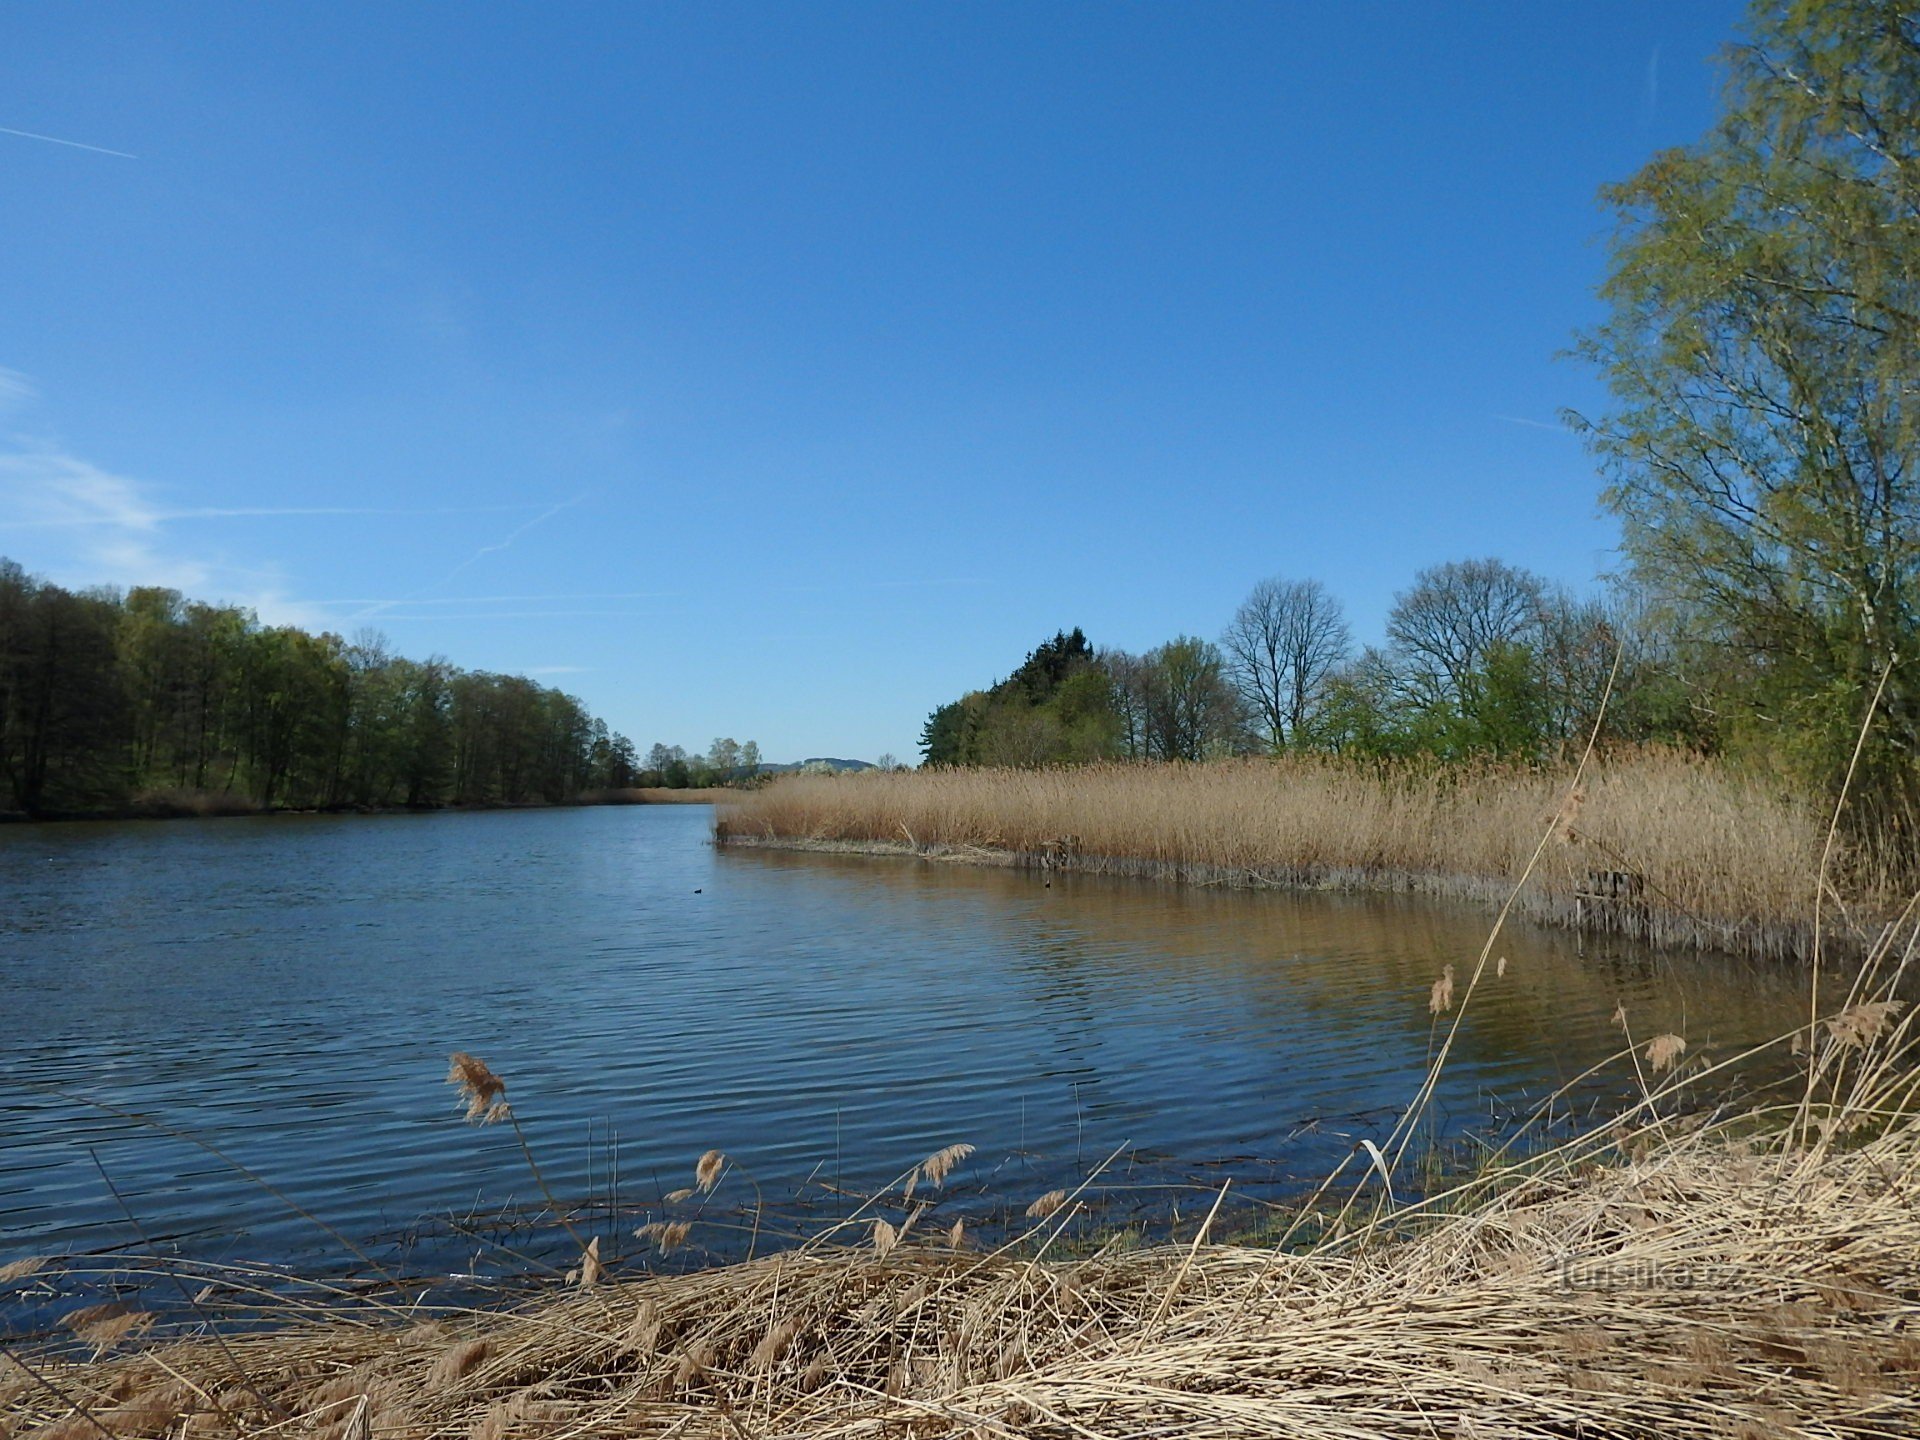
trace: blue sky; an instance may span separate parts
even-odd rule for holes
[[[1555,415],[1599,404],[1593,377],[1556,355],[1595,316],[1604,224],[1594,191],[1706,126],[1740,5],[1682,4],[179,5],[11,5],[0,18],[0,128],[0,184],[0,552],[65,585],[162,583],[320,629],[379,628],[400,651],[559,683],[641,744],[757,738],[768,757],[909,755],[931,706],[1004,674],[1058,626],[1131,649],[1218,629],[1265,575],[1322,578],[1373,640],[1396,591],[1424,564],[1491,553],[1581,587],[1612,562],[1592,464]]]

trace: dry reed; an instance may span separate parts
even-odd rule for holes
[[[1493,903],[1504,901],[1548,825],[1555,835],[1521,895],[1515,913],[1542,922],[1607,927],[1654,941],[1769,957],[1804,956],[1811,950],[1813,896],[1828,829],[1824,807],[1717,762],[1663,750],[1594,758],[1574,798],[1567,799],[1569,771],[1507,767],[1397,767],[1306,757],[1194,765],[1104,765],[1062,770],[959,770],[783,777],[762,789],[728,796],[717,812],[716,833],[722,844],[870,850],[1219,884],[1409,891]],[[1829,869],[1865,906],[1827,919],[1827,946],[1846,941],[1862,950],[1890,896],[1842,852]],[[1623,892],[1583,901],[1596,885]]]

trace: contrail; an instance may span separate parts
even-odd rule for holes
[[[1501,414],[1496,414],[1494,418],[1511,424],[1569,435],[1578,434],[1565,424],[1548,423],[1526,418]]]
[[[356,613],[350,618],[360,620],[411,602],[445,585],[488,555],[505,550],[526,533],[562,512],[586,501],[594,492],[588,491],[554,505],[514,529],[499,542],[483,546],[436,581],[399,600],[380,602]]]
[[[139,156],[129,153],[76,141],[0,126],[0,133],[83,150],[119,158],[138,160]]]

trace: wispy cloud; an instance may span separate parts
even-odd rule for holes
[[[834,593],[849,591],[910,589],[976,586],[992,583],[984,577],[952,577],[946,578],[847,581],[824,584],[795,585],[775,587],[775,593],[797,594]]]
[[[272,623],[312,624],[325,618],[292,598],[276,570],[228,564],[222,558],[179,546],[166,534],[167,511],[155,504],[144,485],[56,448],[41,446],[0,454],[0,529],[41,531],[36,555],[18,557],[57,582],[74,588],[99,584],[163,586],[201,597],[218,598],[251,607]]]
[[[553,603],[574,603],[590,601],[685,598],[687,591],[649,591],[645,592],[621,592],[441,597],[423,598],[359,598],[315,600],[309,603],[324,607],[356,608],[371,606],[411,607]]]
[[[185,521],[248,518],[324,517],[372,517],[437,516],[522,511],[538,507],[530,505],[498,505],[479,507],[199,507],[150,510],[150,519],[157,524]],[[119,517],[111,512],[93,516],[63,516],[52,518],[0,520],[0,529],[47,528],[86,524],[119,524]]]
[[[1655,46],[1650,55],[1645,74],[1643,104],[1643,125],[1650,125],[1654,119],[1658,108],[1660,81],[1660,48]]]
[[[72,148],[99,154],[138,161],[139,156],[127,152],[77,141],[6,127],[0,127],[0,134]]]
[[[414,621],[439,623],[462,621],[535,620],[590,617],[658,620],[661,616],[656,612],[641,610],[577,609],[517,611],[484,610],[467,613],[440,611],[420,613],[405,609],[378,612],[382,624]],[[333,616],[324,623],[338,625],[343,617]],[[343,618],[356,621],[364,617],[358,613]]]
[[[522,673],[529,677],[590,673],[594,667],[574,665],[558,664],[526,668]]]
[[[38,399],[39,395],[38,389],[30,377],[16,370],[0,367],[0,414],[24,408]]]

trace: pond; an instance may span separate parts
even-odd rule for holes
[[[364,1276],[370,1262],[428,1280],[522,1272],[565,1253],[512,1129],[464,1125],[445,1078],[450,1051],[476,1053],[500,1074],[548,1187],[615,1259],[645,1250],[632,1236],[713,1147],[736,1162],[677,1265],[740,1253],[756,1185],[768,1211],[755,1244],[774,1243],[845,1212],[929,1153],[956,1141],[978,1147],[941,1193],[945,1213],[1008,1214],[1104,1165],[1089,1195],[1117,1218],[1191,1207],[1230,1174],[1252,1195],[1292,1193],[1368,1138],[1383,1138],[1420,1081],[1436,1038],[1428,991],[1446,963],[1468,974],[1490,924],[1480,912],[1399,898],[1224,891],[900,860],[713,849],[708,808],[660,806],[453,814],[15,826],[0,833],[0,1265],[21,1256],[163,1254],[273,1274]],[[1507,971],[1475,997],[1432,1111],[1441,1133],[1493,1132],[1619,1047],[1616,1005],[1642,1039],[1669,1029],[1718,1054],[1791,1028],[1804,1004],[1794,978],[1715,961],[1517,928],[1499,942]],[[1633,1080],[1619,1070],[1562,1103],[1572,1113]],[[49,1280],[36,1311],[63,1299]]]

